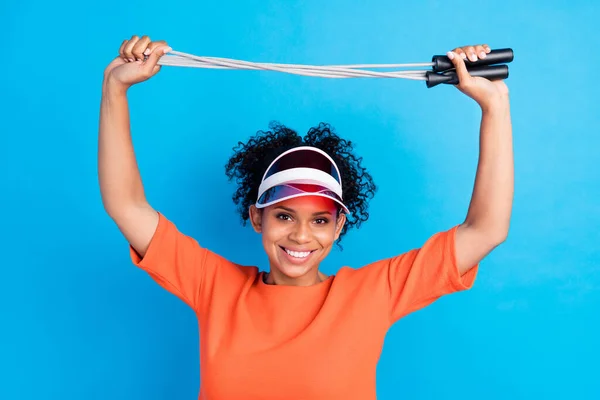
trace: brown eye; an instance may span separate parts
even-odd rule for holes
[[[287,214],[285,214],[281,213],[276,216],[276,218],[284,221],[291,220],[291,217]]]

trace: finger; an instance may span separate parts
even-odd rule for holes
[[[144,59],[144,52],[151,41],[149,37],[147,36],[142,36],[142,38],[134,45],[132,49],[132,53],[136,60],[140,61]]]
[[[163,46],[158,47],[150,54],[145,62],[143,67],[146,73],[150,75],[155,74],[161,68],[157,64],[160,58],[170,51],[172,51],[171,47],[165,45],[161,45]]]
[[[468,59],[473,62],[476,61],[477,61],[477,56],[475,52],[475,48],[472,46],[467,46],[463,47],[463,49],[466,54]]]
[[[128,42],[125,47],[123,51],[124,55],[127,60],[131,62],[135,61],[135,59],[132,52],[133,48],[138,41],[139,41],[139,37],[135,34]]]
[[[121,45],[119,49],[119,56],[124,59],[125,59],[124,53],[123,52],[126,45],[128,41],[126,40],[124,40]]]
[[[453,50],[453,52],[459,55],[463,60],[467,59],[467,56],[463,48],[458,47]]]
[[[448,52],[448,56],[454,64],[456,71],[457,76],[459,80],[459,86],[467,84],[472,78],[469,73],[465,64],[465,62],[462,58],[458,56],[453,52]]]
[[[488,54],[491,52],[491,49],[489,45],[485,44],[482,45],[482,46],[484,49],[487,55]]]
[[[479,45],[475,46],[475,51],[477,55],[480,59],[485,59],[487,54],[482,45]]]
[[[155,41],[150,43],[147,48],[145,53],[143,53],[147,56],[153,53],[155,49],[161,46],[167,46],[167,42],[163,40],[159,40],[161,41]]]

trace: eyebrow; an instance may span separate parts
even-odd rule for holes
[[[281,209],[293,214],[295,214],[295,212],[293,209],[282,206],[279,206],[274,209]],[[311,214],[314,216],[316,216],[326,214],[331,215],[333,214],[329,211],[320,211],[322,212],[318,212]]]

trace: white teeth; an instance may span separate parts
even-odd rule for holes
[[[293,257],[298,258],[304,258],[308,256],[311,252],[301,252],[291,251],[287,249],[285,249],[286,252]]]

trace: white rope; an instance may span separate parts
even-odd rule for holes
[[[265,70],[281,72],[299,75],[330,78],[354,78],[358,77],[381,78],[400,78],[414,80],[426,80],[426,70],[400,70],[384,72],[368,70],[368,69],[395,68],[431,67],[434,63],[390,64],[370,64],[336,65],[325,66],[290,64],[260,63],[224,58],[197,56],[176,51],[172,51],[159,60],[159,65],[201,68],[251,70]]]

